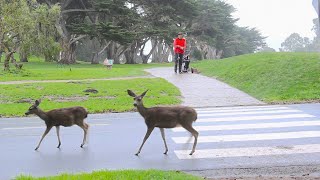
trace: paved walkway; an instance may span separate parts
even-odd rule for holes
[[[165,79],[179,88],[182,94],[183,98],[183,105],[195,107],[204,107],[227,106],[255,105],[266,104],[256,99],[241,91],[215,79],[211,78],[198,74],[186,73],[188,74],[175,74],[172,67],[166,67],[164,68],[154,68],[144,70],[150,73],[154,76],[163,78]]]

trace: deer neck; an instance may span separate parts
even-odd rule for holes
[[[39,108],[38,109],[38,110],[35,114],[41,118],[42,120],[47,121],[49,118],[46,112],[45,112]]]
[[[141,116],[145,117],[147,112],[147,108],[143,105],[143,103],[139,105],[137,105],[138,112],[139,112]]]

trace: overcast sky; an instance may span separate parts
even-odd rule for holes
[[[291,34],[295,32],[299,33],[302,36],[311,38],[314,37],[314,33],[312,31],[313,24],[312,20],[317,17],[317,15],[312,5],[312,0],[224,0],[233,6],[238,10],[232,15],[236,18],[240,18],[237,24],[240,26],[256,27],[264,36],[268,36],[267,40],[266,38],[267,45],[277,50],[281,47],[281,43]]]

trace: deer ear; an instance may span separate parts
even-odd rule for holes
[[[147,90],[141,94],[141,97],[144,97],[146,94],[148,90]]]
[[[129,90],[127,90],[128,95],[134,97],[136,97],[136,95],[133,91]]]
[[[41,102],[40,98],[39,100],[36,100],[35,103],[36,107],[37,105],[38,107]]]

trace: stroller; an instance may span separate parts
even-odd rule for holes
[[[182,63],[183,68],[183,72],[185,73],[189,72],[189,69],[190,59],[189,55],[185,55],[187,56],[184,56]]]

